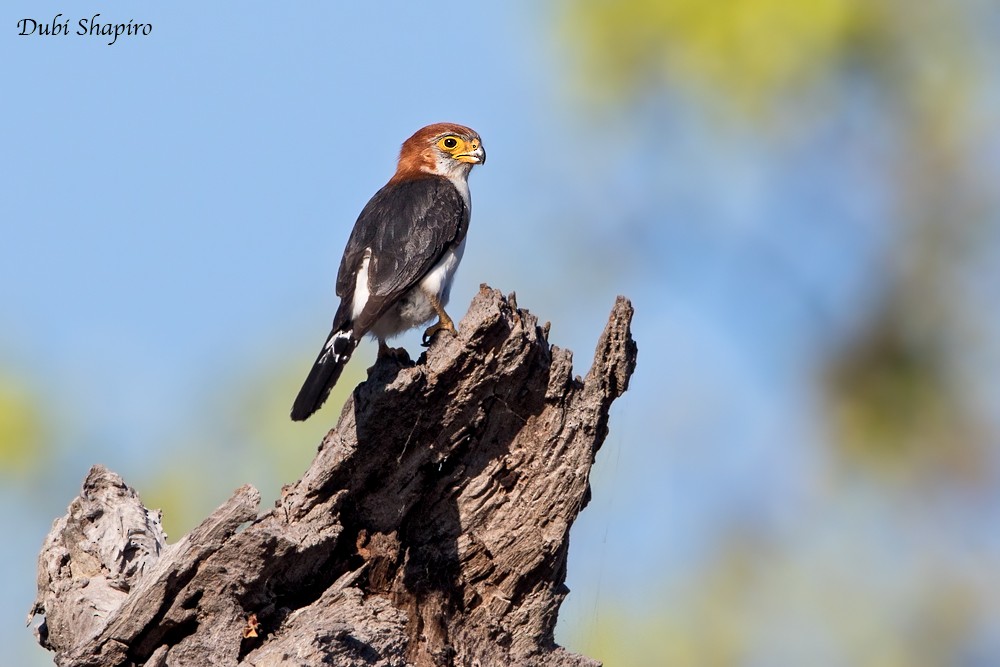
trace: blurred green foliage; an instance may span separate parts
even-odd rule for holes
[[[957,664],[962,645],[976,616],[976,590],[966,582],[932,579],[910,602],[911,608],[899,611],[888,606],[878,586],[845,570],[844,564],[832,566],[833,576],[816,578],[814,565],[807,566],[797,554],[777,553],[757,545],[729,544],[730,549],[706,565],[684,588],[660,593],[662,603],[650,613],[637,615],[634,608],[617,603],[602,605],[571,637],[573,647],[609,666],[663,666],[732,667],[749,664],[784,665],[851,665],[855,667],[938,667]]]
[[[698,0],[583,0],[567,6],[569,37],[587,56],[579,75],[616,99],[655,86],[672,85],[708,87],[723,91],[728,99],[748,110],[767,100],[828,74],[837,58],[871,19],[871,4],[862,0],[725,0],[711,3]]]
[[[983,465],[988,456],[987,433],[979,418],[964,406],[962,392],[949,368],[942,341],[934,339],[926,348],[890,313],[883,313],[883,317],[871,325],[865,335],[854,340],[829,364],[826,388],[831,419],[838,434],[843,453],[866,468],[900,481],[921,485],[943,481],[969,483],[982,481],[989,467]]]
[[[989,419],[976,409],[976,386],[966,375],[996,352],[996,316],[966,294],[965,271],[986,259],[1000,216],[995,174],[983,174],[974,157],[980,140],[991,123],[989,96],[995,93],[995,30],[983,29],[989,2],[938,0],[915,3],[904,0],[581,0],[563,4],[563,37],[577,64],[575,82],[607,108],[645,124],[657,122],[641,114],[644,100],[661,97],[705,111],[777,149],[789,136],[814,130],[815,119],[836,116],[859,89],[889,135],[870,138],[884,147],[890,218],[884,222],[892,238],[885,259],[885,281],[870,285],[872,306],[846,339],[834,342],[817,365],[813,380],[832,431],[827,516],[837,516],[838,497],[864,491],[872,515],[885,506],[879,531],[890,531],[924,513],[927,495],[945,487],[973,488],[992,476]],[[795,538],[773,544],[732,545],[683,591],[672,591],[650,610],[613,603],[606,595],[588,628],[578,628],[571,645],[611,665],[839,664],[912,667],[958,664],[962,645],[987,615],[982,582],[957,574],[962,567],[901,545],[880,575],[850,568],[879,559],[841,553],[842,562],[820,564],[821,553],[798,553]],[[894,570],[911,576],[889,594],[871,579]],[[793,648],[814,632],[813,652]],[[864,544],[864,536],[844,534],[844,544]],[[907,609],[891,608],[893,599],[910,599]],[[787,618],[778,631],[761,623]],[[855,516],[856,530],[868,517]]]
[[[11,377],[0,375],[0,475],[14,479],[22,479],[26,474],[36,471],[45,458],[47,442],[37,400],[22,383]]]
[[[802,92],[829,84],[831,79],[857,68],[878,79],[885,93],[905,103],[898,112],[927,114],[944,129],[956,113],[965,112],[968,92],[986,72],[977,69],[970,38],[975,19],[963,10],[974,5],[935,0],[915,4],[900,0],[719,0],[713,3],[696,0],[581,0],[565,5],[565,37],[582,57],[576,76],[585,88],[616,104],[631,98],[668,89],[682,93],[705,91],[716,95],[716,104],[739,113],[776,110],[783,103],[802,100]]]
[[[968,401],[950,363],[969,349],[968,331],[980,328],[975,320],[983,315],[956,294],[955,268],[970,259],[985,220],[998,208],[991,184],[971,178],[967,147],[974,144],[979,121],[973,102],[990,71],[982,56],[983,36],[977,29],[978,3],[935,0],[915,4],[901,0],[722,0],[713,3],[694,0],[583,0],[566,5],[566,33],[572,48],[583,56],[577,77],[587,88],[628,112],[631,101],[666,91],[697,98],[699,104],[730,118],[746,120],[754,132],[797,118],[791,125],[808,128],[811,113],[835,114],[858,79],[867,79],[897,138],[889,163],[896,216],[890,281],[872,287],[883,310],[870,313],[869,323],[833,354],[817,383],[828,393],[830,414],[845,455],[866,466],[877,459],[880,470],[921,468],[925,473],[950,472],[940,461],[954,457],[963,462],[962,470],[979,466],[982,427],[975,414],[960,407]]]

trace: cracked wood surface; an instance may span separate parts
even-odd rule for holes
[[[338,425],[322,440],[313,463],[297,483],[285,487],[273,510],[258,516],[259,492],[246,485],[179,542],[167,546],[158,513],[147,509],[118,475],[98,465],[92,468],[66,515],[55,522],[39,556],[38,595],[31,613],[45,616],[37,636],[61,667],[242,665],[258,667],[325,665],[391,666],[498,665],[592,666],[599,663],[556,646],[553,636],[558,609],[564,598],[569,529],[589,498],[589,470],[607,433],[609,405],[626,390],[638,354],[630,332],[632,304],[618,297],[586,378],[573,377],[572,352],[550,345],[535,317],[495,290],[482,287],[455,336],[439,335],[419,363],[387,358],[379,361],[345,404]]]

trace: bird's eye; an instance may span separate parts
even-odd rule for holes
[[[441,139],[438,143],[439,146],[447,150],[451,150],[455,149],[458,145],[458,139],[453,136],[448,136]]]

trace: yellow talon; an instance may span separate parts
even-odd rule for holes
[[[425,330],[422,339],[422,346],[429,347],[433,337],[438,332],[444,330],[448,331],[454,335],[457,335],[457,331],[451,319],[445,314],[438,322]]]
[[[439,318],[438,322],[424,331],[422,339],[422,346],[429,347],[433,336],[439,331],[446,330],[457,336],[457,331],[452,320],[445,311],[439,299],[436,294],[427,294],[427,297],[432,307]]]

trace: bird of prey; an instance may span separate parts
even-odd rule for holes
[[[336,291],[341,300],[328,336],[293,405],[290,418],[297,421],[308,419],[324,403],[361,338],[368,332],[378,339],[380,356],[389,352],[385,339],[438,317],[438,321],[422,334],[425,347],[439,330],[457,331],[445,310],[454,274],[461,259],[470,220],[471,202],[467,179],[473,165],[485,163],[486,156],[479,134],[466,126],[440,122],[423,128],[403,142],[395,175],[370,200],[360,214],[347,243],[337,276]]]

